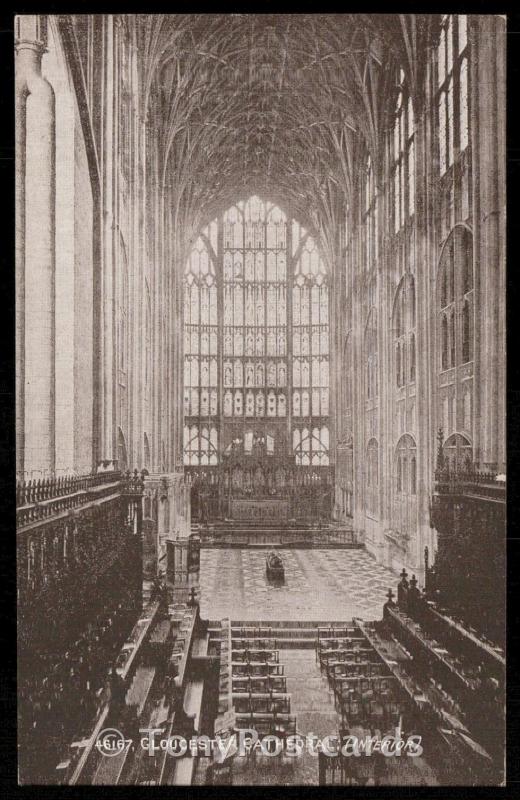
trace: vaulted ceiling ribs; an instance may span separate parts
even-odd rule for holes
[[[338,210],[354,189],[357,154],[369,150],[375,165],[397,91],[396,66],[399,62],[414,84],[420,78],[420,54],[429,33],[429,17],[402,15],[298,15],[270,14],[182,15],[137,16],[137,30],[141,67],[142,93],[148,113],[153,112],[160,139],[163,181],[169,180],[186,217],[195,224],[249,191],[278,199],[323,238],[330,237]]]

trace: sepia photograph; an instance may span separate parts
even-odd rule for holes
[[[20,786],[504,787],[506,772],[506,15],[441,13],[233,13],[19,14],[14,18],[16,423],[17,775]]]

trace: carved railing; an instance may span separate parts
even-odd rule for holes
[[[17,483],[16,490],[16,508],[17,528],[19,529],[32,523],[45,520],[88,504],[93,501],[117,492],[126,495],[141,496],[144,488],[143,476],[135,469],[133,475],[129,472],[123,474],[119,471],[114,471],[86,475],[44,479]]]
[[[56,723],[58,730],[67,730],[68,713],[64,708],[69,701],[79,719],[97,701],[90,691],[84,692],[85,705],[74,706],[76,698],[63,701],[64,686],[68,692],[79,691],[76,681],[85,679],[84,665],[94,664],[87,678],[91,688],[101,676],[100,658],[110,660],[111,648],[124,633],[129,620],[142,603],[142,498],[144,486],[143,476],[136,471],[132,474],[112,470],[100,474],[19,484],[17,488],[17,532],[16,536],[18,625],[18,644],[25,663],[23,678],[26,689],[22,715],[26,747],[35,747],[42,731],[33,729],[34,719],[47,726]],[[41,697],[52,704],[56,711],[32,711],[32,697]],[[55,674],[54,667],[69,658],[76,668],[75,679],[69,678],[69,669]],[[36,665],[33,677],[31,664]],[[106,618],[100,629],[99,621]]]
[[[106,569],[130,536],[142,534],[142,498],[144,487],[143,475],[135,470],[133,474],[114,471],[92,475],[25,484],[17,486],[17,499],[25,503],[17,508],[17,539],[18,599],[22,604],[42,590],[65,581],[93,578],[98,568]]]
[[[455,470],[445,467],[435,471],[435,491],[439,494],[466,495],[476,495],[497,500],[505,500],[506,486],[505,475],[495,472],[478,470],[471,466]]]
[[[144,469],[139,473],[137,469],[134,469],[133,473],[127,471],[124,475],[122,481],[122,490],[123,494],[141,496],[143,493],[145,485],[144,479],[147,473]]]
[[[438,532],[433,564],[426,563],[426,582],[429,592],[453,614],[497,642],[503,641],[504,597],[506,475],[499,472],[479,469],[473,464],[449,468],[444,462],[436,472],[430,508],[430,524]]]
[[[41,480],[18,481],[16,487],[16,508],[42,502],[50,499],[54,499],[79,492],[83,492],[95,487],[120,480],[122,472],[112,471],[78,476],[67,476],[39,479]]]

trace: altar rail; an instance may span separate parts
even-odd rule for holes
[[[330,548],[344,547],[349,548],[362,548],[364,544],[364,537],[362,532],[345,529],[311,529],[307,528],[297,529],[275,528],[239,528],[235,526],[226,529],[210,526],[206,528],[202,527],[192,529],[200,535],[201,548],[265,547]]]

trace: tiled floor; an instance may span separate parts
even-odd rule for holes
[[[244,549],[202,549],[201,554],[201,616],[206,619],[219,619],[225,617],[237,620],[290,620],[331,621],[350,620],[355,616],[367,619],[381,619],[386,592],[390,586],[395,590],[398,579],[391,571],[379,565],[363,550],[341,549],[276,550],[282,557],[285,569],[285,584],[279,587],[267,582],[265,571],[266,550]]]

